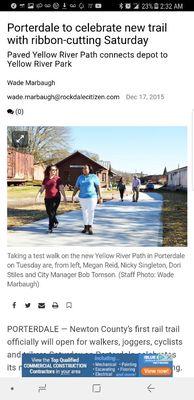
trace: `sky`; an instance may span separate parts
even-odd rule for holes
[[[142,172],[145,174],[162,174],[166,165],[168,171],[187,165],[187,131],[186,127],[109,127],[90,127],[70,127],[72,138],[71,152],[78,150],[86,150],[98,154],[101,160],[110,161],[113,169],[130,172]]]

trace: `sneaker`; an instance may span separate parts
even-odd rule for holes
[[[93,233],[92,226],[90,224],[88,227],[88,231],[89,235],[93,235]]]
[[[52,229],[48,229],[47,233],[49,234],[53,233],[53,230]]]
[[[53,229],[54,227],[54,229],[58,228],[58,223],[54,223]]]
[[[88,231],[88,225],[85,225],[83,231],[82,229],[81,233],[87,233]]]

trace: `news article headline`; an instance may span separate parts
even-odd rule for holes
[[[159,24],[136,24],[126,25],[116,24],[102,25],[97,22],[93,24],[89,23],[72,25],[73,24],[62,24],[60,25],[52,23],[48,24],[44,23],[38,24],[17,24],[9,22],[7,26],[7,32],[11,35],[7,37],[8,45],[49,45],[53,44],[58,45],[93,45],[97,47],[104,45],[139,45],[146,47],[150,41],[151,34],[164,33],[168,32],[168,26],[166,22]],[[28,35],[24,35],[27,33],[35,33],[37,34],[32,36]],[[57,32],[61,34],[61,36],[56,36]],[[50,35],[54,32],[54,36]]]

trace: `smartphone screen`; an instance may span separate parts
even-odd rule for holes
[[[23,0],[0,5],[1,121],[1,241],[1,329],[0,394],[3,399],[52,399],[56,396],[70,400],[113,400],[134,398],[143,400],[170,398],[193,400],[194,376],[192,365],[193,315],[194,213],[193,209],[194,193],[193,151],[194,91],[193,79],[194,61],[193,39],[194,33],[193,5],[190,1],[148,2],[81,2],[39,1],[30,2]]]

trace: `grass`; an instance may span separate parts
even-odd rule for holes
[[[15,199],[19,199],[34,198],[38,192],[38,191],[40,187],[34,186],[9,186],[7,189],[8,200]]]
[[[28,199],[32,198],[33,201],[35,198],[40,188],[40,186],[24,185],[26,186],[9,186],[7,189],[7,194],[8,200],[19,199]],[[103,191],[103,196],[105,199],[108,198],[112,198],[112,194],[118,193],[119,192],[113,189],[112,191]],[[73,191],[66,190],[67,197],[72,196]]]
[[[45,208],[44,204],[35,204],[33,205],[14,208],[8,208],[8,214],[7,212],[8,220],[8,229],[10,230],[15,227],[19,227],[32,222],[48,217]],[[80,209],[79,203],[68,203],[65,205],[62,201],[58,209],[58,214],[62,214],[62,213]]]
[[[42,196],[42,203],[35,203],[35,198],[38,192],[39,187],[30,185],[28,186],[11,186],[7,188],[8,192],[8,210],[7,214],[8,220],[8,229],[10,230],[15,227],[19,227],[24,225],[47,217],[47,212],[46,214],[43,198],[45,196]],[[58,209],[58,214],[62,214],[62,213],[80,209],[79,203],[72,204],[69,200],[66,206],[62,201]],[[103,197],[105,201],[111,199],[114,192],[108,191],[103,193]],[[73,191],[66,191],[67,199],[71,198]],[[22,200],[28,200],[28,205],[22,204]],[[9,207],[9,201],[11,201],[10,205]]]
[[[187,246],[187,193],[183,192],[173,192],[162,190],[157,191],[163,195],[162,221],[163,223],[163,246],[182,247]]]

